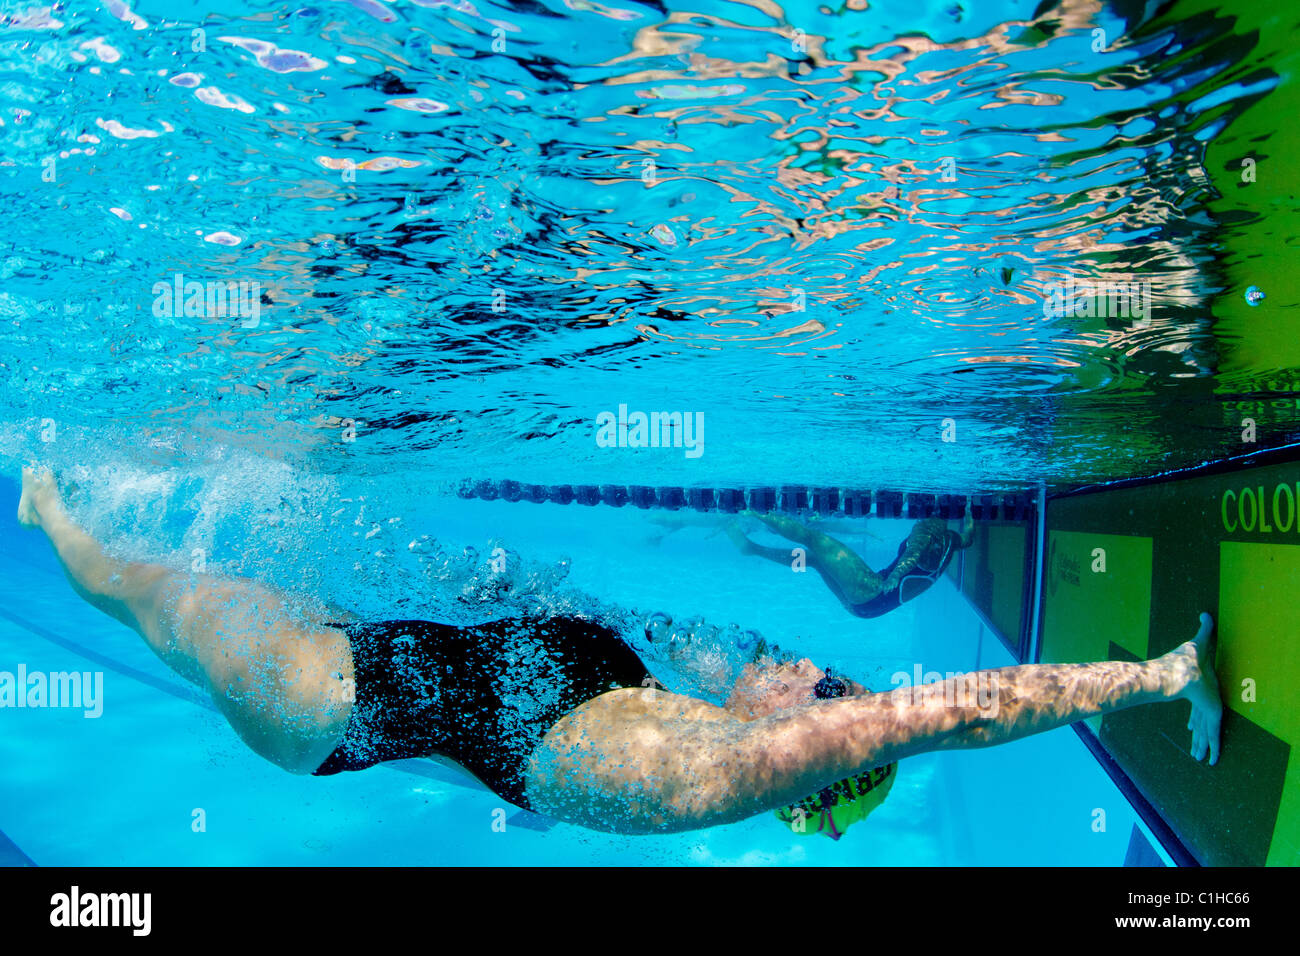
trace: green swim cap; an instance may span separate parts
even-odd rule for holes
[[[881,804],[892,786],[898,766],[895,762],[840,781],[814,795],[805,798],[792,805],[774,811],[777,817],[795,833],[801,835],[820,833],[837,841],[851,825],[864,819]]]

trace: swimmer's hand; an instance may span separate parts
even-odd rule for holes
[[[973,541],[974,531],[974,527],[973,510],[971,502],[968,500],[961,532],[961,548],[965,549],[970,547]]]
[[[1223,708],[1214,667],[1215,649],[1214,622],[1209,613],[1200,614],[1200,627],[1195,638],[1173,652],[1195,661],[1195,670],[1186,688],[1180,696],[1190,701],[1192,706],[1188,729],[1192,731],[1191,755],[1199,762],[1208,752],[1210,765],[1216,764],[1219,758],[1221,727]]]

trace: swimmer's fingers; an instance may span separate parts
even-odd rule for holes
[[[1199,762],[1208,755],[1208,763],[1212,766],[1217,764],[1221,747],[1221,716],[1199,709],[1195,709],[1188,727],[1194,733],[1190,755]]]
[[[1197,725],[1193,731],[1192,745],[1190,754],[1194,760],[1199,761],[1204,758],[1208,749],[1207,740],[1201,721],[1196,721]]]
[[[1193,730],[1193,755],[1198,761],[1208,753],[1210,766],[1217,764],[1220,752],[1221,740],[1222,707],[1212,671],[1213,666],[1214,650],[1211,640],[1215,622],[1209,613],[1202,612],[1199,617],[1200,624],[1195,640],[1199,662],[1210,690],[1210,700],[1202,701],[1202,706],[1194,706],[1191,723]]]
[[[1209,745],[1209,762],[1210,766],[1217,764],[1220,755],[1221,737],[1221,713],[1208,715],[1205,719],[1205,727]]]

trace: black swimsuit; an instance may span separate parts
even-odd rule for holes
[[[528,757],[552,726],[581,704],[613,689],[649,685],[653,679],[636,653],[614,631],[575,617],[502,620],[468,628],[423,621],[396,621],[340,625],[351,643],[355,675],[355,699],[342,742],[313,774],[324,775],[365,768],[390,760],[441,755],[461,764],[506,801],[528,809],[523,777]]]
[[[894,586],[866,602],[851,605],[849,609],[856,616],[867,618],[878,617],[904,604],[902,585],[908,577],[928,579],[928,583],[922,582],[915,585],[908,599],[926,590],[947,567],[955,553],[962,548],[962,538],[955,532],[945,529],[943,536],[933,538],[912,566],[917,567],[920,557],[927,556],[936,559],[937,569],[912,571],[902,576]],[[899,564],[904,558],[911,535],[900,544],[896,559],[878,575],[881,580],[886,582],[896,571]],[[934,552],[936,548],[943,549],[937,556]]]

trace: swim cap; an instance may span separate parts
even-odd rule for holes
[[[814,795],[775,811],[776,816],[796,834],[803,835],[819,833],[835,840],[839,839],[849,826],[864,819],[881,804],[892,786],[898,766],[895,762],[840,781]]]

